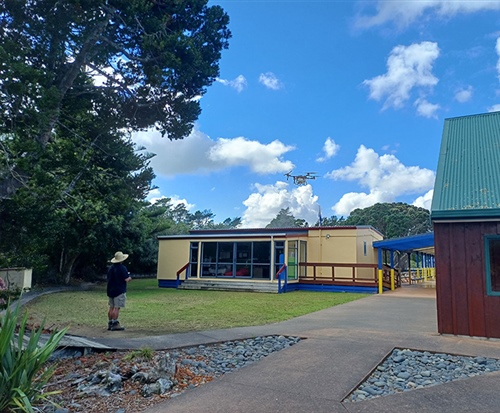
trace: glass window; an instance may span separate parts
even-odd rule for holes
[[[500,236],[486,236],[485,239],[486,263],[486,269],[487,293],[490,295],[500,295]]]
[[[287,264],[288,268],[287,267],[288,277],[290,279],[295,279],[297,278],[298,256],[298,241],[288,241],[288,260]]]
[[[271,262],[271,242],[267,241],[243,242],[206,242],[202,243],[201,264],[201,277],[248,278],[270,279],[271,270],[270,266]]]
[[[189,277],[197,277],[198,275],[198,251],[199,247],[198,246],[198,242],[191,242],[190,245],[190,264]]]
[[[270,242],[265,241],[263,242],[253,242],[253,262],[260,263],[270,263],[271,261],[271,255]]]
[[[237,252],[236,253],[237,263],[247,263],[251,262],[252,254],[252,243],[250,242],[240,242],[236,243]]]
[[[300,254],[300,258],[299,262],[302,263],[307,263],[307,242],[305,241],[300,241],[300,248],[299,252]],[[299,266],[299,274],[302,278],[306,276],[306,267],[304,266]]]

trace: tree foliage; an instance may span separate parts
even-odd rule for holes
[[[381,232],[387,238],[392,238],[403,237],[431,232],[432,226],[430,219],[430,212],[426,209],[403,203],[378,203],[370,207],[353,210],[348,218],[344,221],[344,225],[370,225]]]
[[[317,226],[325,226],[323,227],[332,226],[340,226],[345,225],[345,218],[343,217],[338,218],[337,216],[332,216],[330,217],[323,217],[321,221],[321,225],[320,224],[319,220],[316,222],[314,226],[319,227]]]
[[[198,98],[219,74],[218,62],[230,36],[227,26],[229,18],[219,6],[208,7],[205,0],[156,0],[68,0],[55,2],[51,0],[6,0],[0,8],[0,59],[2,132],[19,132],[43,145],[48,144],[64,113],[65,100],[81,96],[92,96],[96,116],[105,116],[119,128],[142,129],[155,126],[171,139],[183,138],[189,133],[200,112]],[[97,74],[101,79],[99,83],[93,81]]]
[[[189,134],[200,112],[198,99],[218,75],[218,60],[230,37],[227,14],[218,6],[207,6],[207,0],[186,1],[114,0],[5,0],[0,6],[0,265],[28,266],[63,275],[67,283],[76,269],[106,261],[115,250],[150,252],[153,237],[165,223],[157,220],[144,202],[155,174],[149,166],[150,155],[142,152],[130,141],[130,132],[155,126],[168,139],[181,139]],[[184,225],[183,230],[189,228],[192,222],[187,221],[175,225]]]
[[[272,219],[270,223],[265,228],[286,228],[301,227],[305,227],[309,224],[303,219],[298,219],[294,217],[289,208],[284,208],[279,211],[276,217]]]

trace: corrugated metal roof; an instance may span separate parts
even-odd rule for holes
[[[445,119],[431,210],[431,219],[480,219],[500,217],[500,112]]]

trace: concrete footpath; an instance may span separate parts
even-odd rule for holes
[[[405,287],[397,291],[373,296],[272,325],[171,335],[157,337],[97,339],[100,343],[119,348],[138,348],[146,346],[156,349],[164,349],[274,334],[299,336],[305,339],[293,346],[233,372],[145,411],[147,413],[235,413],[239,412],[328,413],[428,412],[451,413],[479,412],[500,413],[500,372],[355,403],[342,403],[343,399],[395,348],[406,348],[425,351],[500,358],[500,341],[466,337],[442,336],[437,333],[435,290]]]

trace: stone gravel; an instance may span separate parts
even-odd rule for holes
[[[184,366],[188,366],[191,371],[197,375],[209,374],[211,376],[216,377],[247,365],[259,360],[269,355],[274,352],[282,350],[295,344],[300,341],[300,337],[287,337],[280,335],[265,336],[242,340],[231,341],[210,345],[202,345],[170,351],[170,357]]]
[[[46,389],[60,391],[52,399],[58,406],[47,403],[38,410],[44,413],[81,413],[95,411],[102,413],[129,413],[141,411],[168,398],[173,398],[188,390],[193,389],[223,375],[248,365],[278,351],[288,348],[302,340],[298,337],[273,335],[168,350],[156,351],[148,357],[142,355],[149,353],[146,349],[135,351],[111,353],[97,353],[85,356],[67,352],[58,354],[57,369]]]
[[[373,372],[369,377],[346,398],[343,402],[357,402],[372,398],[394,394],[472,377],[500,370],[500,360],[483,357],[476,357],[437,353],[407,349],[395,349]]]

